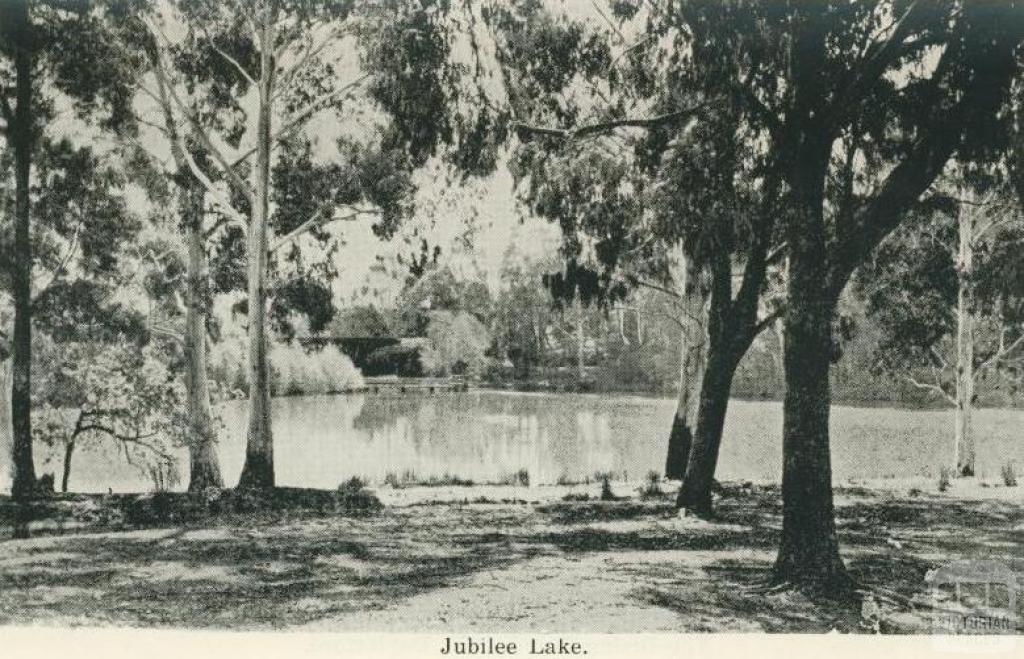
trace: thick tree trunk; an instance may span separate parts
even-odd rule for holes
[[[707,305],[708,289],[705,272],[680,249],[680,262],[672,265],[676,273],[677,289],[680,295],[681,348],[680,379],[676,410],[669,437],[665,474],[667,478],[681,480],[684,476],[696,426],[701,397],[701,387],[707,363]]]
[[[958,268],[956,394],[955,425],[955,449],[956,473],[960,476],[973,476],[975,472],[975,445],[972,424],[974,389],[974,343],[973,251],[974,211],[961,205],[958,218],[959,241]]]
[[[69,482],[71,472],[72,460],[75,448],[75,440],[70,440],[65,445],[64,458],[62,468],[61,490],[64,494],[68,492]]]
[[[271,27],[266,23],[263,28],[257,133],[257,147],[255,177],[255,202],[252,208],[247,247],[249,365],[249,415],[246,457],[239,484],[243,488],[272,488],[275,484],[271,419],[271,401],[267,327],[267,291],[268,233],[270,178],[271,117],[271,84],[273,73]]]
[[[216,432],[214,427],[207,373],[207,315],[210,304],[209,278],[203,224],[203,189],[194,184],[180,189],[188,252],[187,270],[188,280],[186,317],[184,335],[186,367],[186,387],[190,428],[189,444],[190,458],[190,477],[188,491],[200,492],[209,487],[224,487],[216,451]]]
[[[29,189],[32,151],[31,88],[32,47],[29,22],[28,3],[22,0],[14,2],[7,15],[12,22],[8,26],[15,38],[16,107],[13,121],[9,127],[10,140],[13,144],[15,172],[14,262],[12,276],[14,307],[15,313],[12,352],[12,381],[11,404],[13,443],[12,451],[13,475],[12,495],[15,499],[24,500],[33,497],[36,483],[32,445],[31,412],[31,284],[32,256],[30,230],[30,208]]]
[[[829,293],[823,206],[822,176],[814,174],[825,171],[828,149],[810,146],[808,157],[801,159],[794,186],[797,209],[788,233],[790,253],[784,348],[785,391],[783,430],[783,523],[781,544],[774,569],[775,579],[836,597],[848,597],[852,592],[852,583],[841,560],[834,518],[829,441],[831,326],[837,300]],[[815,157],[822,158],[815,168]]]

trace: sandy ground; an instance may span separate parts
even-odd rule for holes
[[[669,491],[660,499],[640,501],[631,485],[618,483],[615,493],[633,497],[617,502],[563,502],[566,493],[597,495],[600,486],[379,489],[385,510],[360,518],[284,514],[271,518],[233,517],[204,525],[167,529],[54,536],[0,542],[0,622],[27,624],[283,628],[336,631],[492,631],[540,632],[570,629],[579,632],[754,631],[863,632],[860,606],[813,602],[795,592],[764,593],[761,587],[773,560],[780,521],[779,490],[769,487],[730,487],[718,501],[719,517],[714,523],[676,516]],[[882,631],[921,633],[931,630],[926,600],[925,573],[955,558],[992,558],[1024,571],[1024,489],[959,482],[951,492],[935,493],[935,484],[887,481],[840,488],[837,492],[837,516],[844,556],[853,576],[882,597]]]

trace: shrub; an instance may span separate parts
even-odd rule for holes
[[[1001,473],[1004,485],[1008,487],[1016,487],[1018,483],[1014,465],[1013,462],[1008,462],[1002,466]]]
[[[336,511],[348,513],[367,513],[376,511],[384,507],[374,493],[366,488],[366,483],[358,477],[353,477],[339,485],[335,493],[335,507]]]
[[[365,372],[367,376],[388,375],[397,375],[401,377],[420,377],[425,373],[421,361],[421,350],[419,346],[402,345],[390,345],[375,349],[366,358]]]
[[[940,470],[938,484],[938,490],[941,492],[947,492],[952,486],[953,475],[954,473],[952,469],[944,465]]]
[[[138,496],[128,500],[124,513],[124,519],[128,524],[141,527],[165,525],[173,521],[174,515],[173,495],[166,491],[158,491],[153,493]]]
[[[640,495],[641,499],[655,499],[663,497],[664,493],[661,487],[661,475],[656,471],[652,470],[647,473],[646,478],[647,482],[640,490]]]
[[[318,350],[308,351],[297,343],[280,343],[271,348],[271,391],[274,396],[330,394],[342,392],[363,386],[362,375],[349,358],[336,347],[329,345]],[[211,357],[210,376],[223,397],[232,398],[244,393],[248,389],[247,356],[245,341],[238,337],[232,337],[214,346]]]
[[[527,487],[530,485],[530,476],[528,468],[521,468],[515,472],[505,475],[498,480],[498,484],[505,485],[517,485]]]
[[[613,492],[610,485],[611,479],[611,472],[606,472],[599,475],[599,478],[601,482],[601,487],[600,500],[605,501],[616,501],[618,498]]]

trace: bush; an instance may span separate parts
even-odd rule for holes
[[[940,469],[938,484],[938,492],[946,492],[952,487],[953,473],[954,475],[953,469],[945,466]]]
[[[133,498],[128,501],[124,511],[124,518],[127,523],[134,526],[144,527],[165,525],[171,523],[176,516],[174,514],[173,495],[166,491],[159,491],[149,494],[141,495]]]
[[[383,507],[381,503],[374,493],[366,488],[366,483],[358,477],[353,477],[339,485],[335,493],[335,511],[350,513],[365,513],[377,511]]]
[[[601,482],[601,486],[600,501],[614,501],[619,499],[613,492],[610,485],[611,479],[611,473],[606,472],[599,474],[599,479]]]
[[[1013,462],[1008,462],[1002,466],[1001,471],[1002,478],[1005,486],[1010,487],[1016,487],[1018,483],[1014,465]]]
[[[656,471],[652,470],[647,473],[647,482],[640,490],[640,495],[641,499],[658,499],[664,496],[664,492],[661,488],[661,475]]]
[[[529,470],[525,468],[521,468],[513,473],[505,475],[498,479],[498,484],[503,485],[517,485],[527,487],[530,485],[530,477]]]
[[[339,393],[363,386],[362,375],[349,358],[335,346],[326,346],[318,350],[308,351],[298,344],[282,344],[271,347],[271,391],[274,396],[328,394]],[[235,337],[214,346],[211,357],[210,377],[224,398],[242,397],[248,388],[247,357],[245,341]]]

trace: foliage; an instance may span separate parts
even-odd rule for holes
[[[276,343],[271,350],[271,390],[274,395],[312,395],[344,392],[362,386],[362,376],[350,359],[334,346],[329,345],[315,351],[308,350],[295,343]],[[247,346],[243,338],[234,336],[214,345],[211,351],[210,368],[210,379],[222,398],[244,397],[248,391]]]
[[[427,330],[430,346],[421,356],[424,367],[427,371],[437,375],[462,375],[479,376],[485,369],[489,361],[485,353],[491,344],[486,326],[469,313],[462,311],[454,313],[447,311],[433,311],[430,315],[430,320]]]
[[[125,342],[116,344],[76,341],[51,342],[44,347],[37,347],[36,357],[46,378],[40,380],[33,410],[35,439],[59,451],[63,464],[65,480],[70,473],[70,459],[75,450],[99,450],[105,445],[113,446],[121,457],[151,479],[157,490],[176,485],[179,476],[175,449],[188,440],[182,433],[188,422],[184,415],[184,391],[168,363],[167,356],[153,345],[143,346]]]
[[[930,372],[927,386],[951,398],[954,388],[958,318],[958,294],[962,282],[965,287],[965,312],[973,323],[973,369],[983,378],[992,370],[1014,396],[1020,388],[1019,354],[1013,349],[1024,333],[1024,288],[1018,275],[1024,265],[1018,245],[1024,236],[1015,201],[1005,188],[988,190],[988,204],[949,201],[918,212],[912,221],[894,231],[859,269],[854,280],[856,293],[866,301],[865,312],[880,328],[872,368],[875,373]],[[971,272],[959,272],[958,247],[966,241],[972,254]],[[957,214],[962,212],[977,216],[962,229],[971,235],[961,235]]]
[[[330,337],[382,337],[392,336],[384,315],[372,304],[365,304],[345,308],[339,311],[328,326],[326,332]]]
[[[389,324],[397,335],[405,337],[426,337],[432,312],[445,311],[453,313],[466,312],[482,323],[489,322],[494,310],[489,289],[483,281],[471,278],[457,278],[454,272],[447,266],[436,265],[426,269],[419,277],[409,280],[396,301],[394,317]]]
[[[425,370],[422,361],[422,353],[421,346],[400,344],[386,346],[373,350],[367,358],[363,374],[368,376],[389,375],[397,375],[401,377],[419,377],[423,375]]]
[[[1017,473],[1013,462],[1008,462],[1001,467],[1001,475],[1003,482],[1006,487],[1016,487],[1018,484]]]

